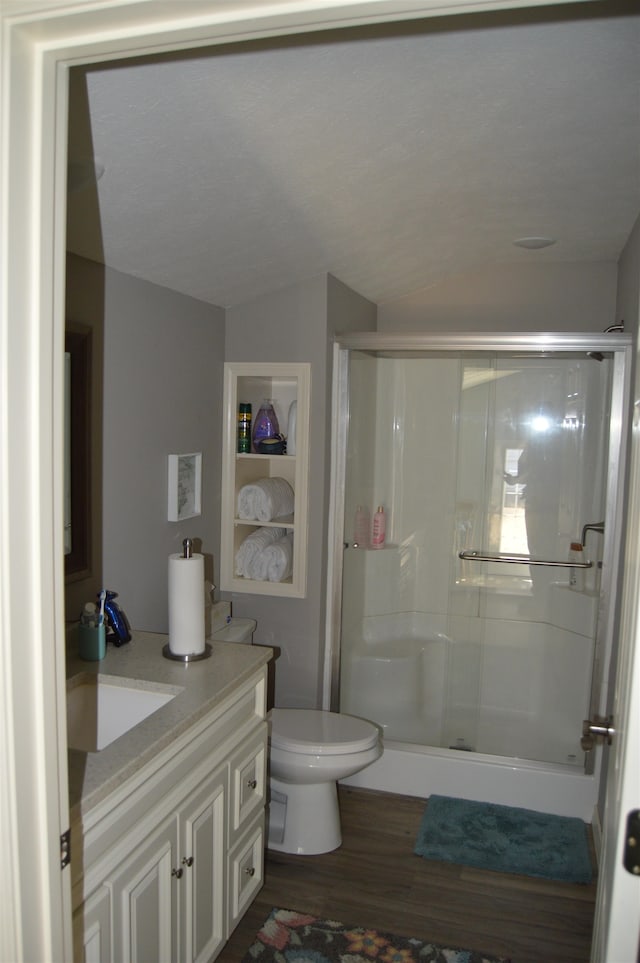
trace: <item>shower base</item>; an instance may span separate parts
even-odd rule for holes
[[[424,798],[436,794],[525,808],[557,815],[578,817],[588,824],[592,822],[598,794],[598,773],[588,776],[572,767],[559,764],[546,764],[468,752],[385,742],[384,754],[377,761],[356,775],[344,780],[344,785]]]

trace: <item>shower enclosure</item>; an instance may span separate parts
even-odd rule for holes
[[[582,721],[604,711],[615,622],[631,340],[623,335],[415,336],[361,334],[341,339],[336,351],[332,522],[335,550],[331,563],[326,684],[331,708],[376,721],[384,731],[385,753],[380,761],[351,780],[354,784],[419,795],[439,793],[517,804],[590,819],[596,799],[601,751],[581,748]],[[372,515],[380,504],[386,513],[385,547],[371,548],[361,524],[363,509]]]

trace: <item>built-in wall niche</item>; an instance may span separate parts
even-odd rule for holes
[[[76,324],[67,324],[65,335],[65,503],[64,520],[65,576],[67,580],[79,580],[91,575],[91,395],[92,333],[91,328]]]
[[[307,550],[310,380],[311,368],[310,363],[250,363],[232,362],[225,364],[221,540],[220,586],[223,591],[300,598],[306,597]],[[267,399],[272,400],[281,433],[286,439],[286,453],[273,454],[255,451],[238,451],[238,418],[240,403],[251,405],[252,421],[258,416],[261,403]],[[240,512],[240,496],[245,487],[253,488],[271,480],[285,481],[292,491],[292,503],[286,514],[266,514],[260,510],[268,505],[257,505],[258,513]],[[240,559],[246,549],[253,559],[254,571],[241,571]],[[260,571],[258,553],[277,554],[271,566]],[[283,556],[288,556],[286,571],[278,572],[278,564],[284,565]],[[257,537],[260,541],[258,550],[248,543]],[[269,530],[276,541],[269,540]],[[278,559],[278,550],[284,555]]]

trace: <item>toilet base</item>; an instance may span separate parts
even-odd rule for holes
[[[270,802],[268,808],[268,831],[267,848],[276,851],[301,855],[311,855],[329,852],[338,848],[342,843],[340,816],[336,782],[332,781],[313,784],[294,784],[282,782],[272,777],[270,781]]]

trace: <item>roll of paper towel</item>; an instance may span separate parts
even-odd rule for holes
[[[169,647],[172,654],[181,656],[202,654],[205,648],[205,619],[203,589],[204,581],[204,556],[196,553],[187,558],[179,554],[169,555],[168,570],[169,638]]]

